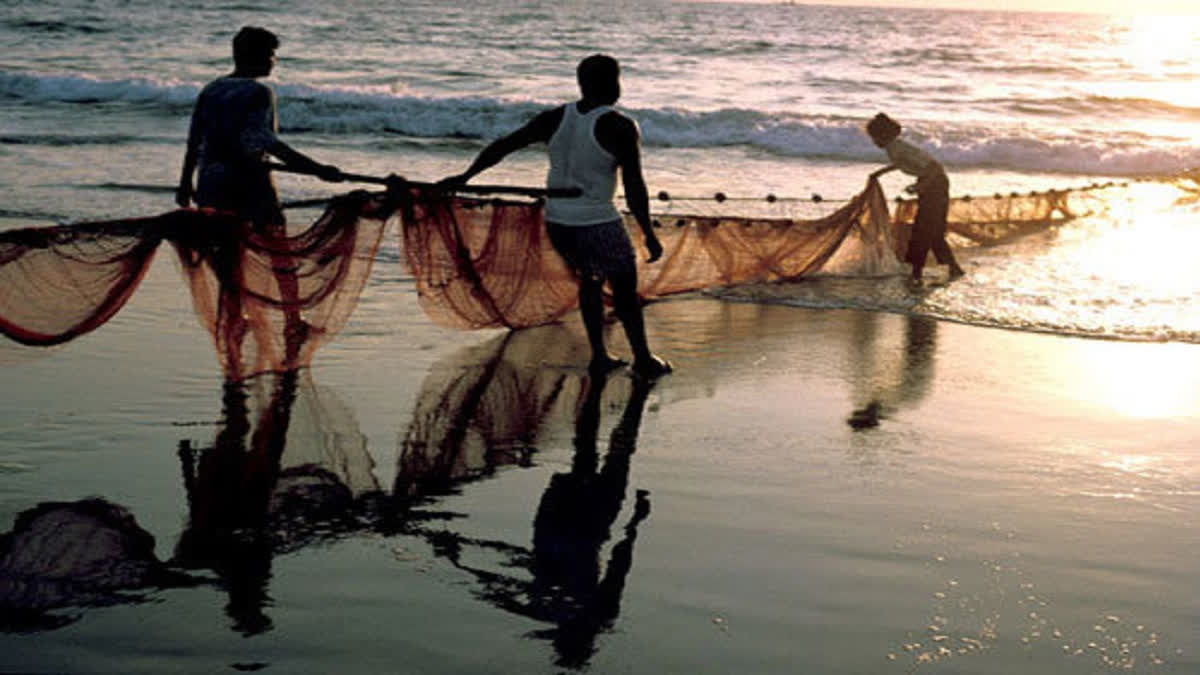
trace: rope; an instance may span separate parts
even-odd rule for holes
[[[717,203],[732,202],[799,203],[831,203],[840,204],[849,202],[850,198],[827,199],[816,193],[807,198],[799,197],[780,197],[770,193],[762,197],[731,197],[722,192],[717,192],[710,196],[673,196],[665,191],[660,191],[656,196],[657,201],[687,201],[698,202],[713,201]],[[1117,187],[1128,187],[1131,181],[1117,182],[1110,181],[1103,183],[1094,183],[1082,186],[1034,191],[1024,194],[1016,192],[1006,195],[999,193],[990,196],[964,195],[953,198],[968,201],[980,198],[999,198],[1061,194],[1106,189]],[[1190,176],[1188,171],[1177,174],[1134,179],[1132,182],[1144,182],[1179,179]],[[896,196],[895,201],[905,201],[904,196]]]
[[[1091,191],[1128,186],[1132,183],[1159,182],[1189,179],[1200,182],[1200,168],[1184,170],[1173,174],[1155,174],[1118,182],[1114,181],[1025,193],[1012,192],[1008,195],[997,193],[990,195],[963,195],[953,199],[966,200],[1048,195]],[[661,190],[654,199],[661,202],[740,202],[786,203],[841,204],[849,202],[849,198],[827,199],[816,192],[809,197],[783,197],[770,193],[762,197],[730,196],[721,191],[709,196],[675,196]],[[455,188],[454,193],[489,194],[514,194],[537,198],[578,196],[578,189],[550,189],[530,187],[495,185],[466,185]],[[117,183],[110,182],[87,187],[130,190],[158,193],[175,192],[175,186]],[[282,205],[285,209],[324,206],[331,198],[315,198],[303,200],[285,201]],[[342,173],[347,181],[383,185],[387,185],[387,178],[360,174]],[[267,163],[270,170],[314,176],[314,172],[298,169],[275,163]],[[425,188],[438,188],[436,183],[406,181],[409,185]],[[904,196],[898,195],[893,200],[899,202],[907,201]]]

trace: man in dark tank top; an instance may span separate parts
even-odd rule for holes
[[[277,137],[276,97],[273,90],[258,79],[270,75],[276,60],[275,52],[279,45],[278,37],[264,28],[248,26],[241,29],[233,39],[234,72],[208,83],[199,94],[191,118],[186,151],[175,202],[185,208],[194,201],[197,205],[237,213],[248,218],[261,228],[271,225],[282,225],[285,221],[274,184],[265,162],[269,154],[289,166],[333,182],[342,180],[341,172],[334,166],[321,164],[292,148]],[[192,180],[195,172],[198,179],[194,190]]]

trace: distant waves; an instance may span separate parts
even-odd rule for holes
[[[1200,165],[1200,140],[1187,135],[1114,129],[1098,135],[1087,120],[1144,115],[1186,124],[1200,117],[1200,110],[1151,100],[1093,97],[1086,100],[1067,98],[1043,101],[991,101],[990,106],[1024,111],[1025,123],[914,120],[905,133],[954,167],[1123,176],[1176,171]],[[317,87],[299,84],[276,84],[283,133],[313,132],[335,136],[384,135],[478,143],[496,138],[523,123],[551,103],[478,96],[434,97],[394,93],[385,87]],[[629,112],[640,122],[645,144],[652,147],[694,148],[749,147],[780,157],[876,163],[880,154],[863,133],[859,117],[802,114],[739,108],[692,110],[676,107],[630,108]],[[46,75],[0,71],[0,99],[34,105],[102,104],[136,106],[138,112],[163,119],[187,116],[200,85],[135,77],[109,80],[77,75]],[[52,146],[121,143],[134,139],[47,133],[10,133],[0,136],[0,144],[36,144]],[[1031,126],[1027,118],[1039,115],[1046,120],[1042,128]]]

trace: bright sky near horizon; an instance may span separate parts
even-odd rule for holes
[[[910,7],[936,9],[959,9],[1074,12],[1126,15],[1137,14],[1200,15],[1200,0],[793,0],[799,4],[823,4],[836,5]],[[740,0],[755,2],[786,2],[789,0]]]

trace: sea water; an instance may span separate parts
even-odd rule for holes
[[[588,53],[608,52],[622,61],[623,109],[640,122],[648,187],[677,197],[850,197],[886,159],[860,129],[879,110],[903,122],[906,137],[945,161],[955,195],[1071,188],[1112,181],[1099,212],[1005,246],[962,250],[967,278],[914,295],[900,279],[823,278],[654,304],[647,311],[656,343],[680,368],[653,393],[621,512],[601,553],[607,563],[632,517],[635,488],[652,486],[652,513],[642,527],[619,615],[593,627],[595,672],[1026,672],[1190,672],[1198,608],[1188,591],[1195,550],[1195,408],[1200,306],[1195,195],[1148,179],[1200,165],[1200,23],[1194,18],[672,2],[378,2],[200,3],[99,0],[0,4],[0,227],[12,228],[160,213],[171,209],[191,106],[201,85],[231,69],[229,40],[241,25],[263,25],[282,37],[274,76],[282,138],[307,153],[351,172],[432,180],[461,171],[484,144],[576,94],[573,66]],[[428,324],[390,233],[354,316],[300,386],[288,431],[286,465],[330,467],[356,495],[398,495],[398,457],[441,427],[471,450],[498,441],[518,472],[464,459],[477,482],[448,486],[419,511],[419,527],[378,517],[384,506],[354,511],[354,524],[315,519],[250,578],[264,585],[256,625],[236,598],[239,578],[217,564],[194,571],[198,585],[135,595],[109,609],[60,607],[66,627],[2,637],[0,671],[185,672],[273,668],[283,672],[550,672],[571,646],[554,642],[553,621],[520,611],[531,520],[555,476],[572,466],[576,409],[564,402],[583,388],[581,336],[556,327],[520,334],[450,332]],[[0,451],[0,531],[35,504],[99,495],[130,510],[169,560],[191,519],[178,444],[209,445],[230,423],[212,350],[169,255],[162,255],[127,307],[97,332],[43,354],[5,348]],[[537,185],[544,179],[545,155],[535,147],[484,173],[480,182]],[[350,187],[281,175],[284,200],[324,197]],[[601,405],[604,441],[631,397],[629,379],[617,378]],[[883,406],[878,430],[854,433],[844,419],[873,400]],[[511,385],[521,394],[464,407],[462,394]],[[883,179],[890,198],[908,182],[893,173]],[[249,408],[257,414],[270,396],[257,384]],[[526,414],[534,420],[518,434],[502,428]],[[293,225],[316,216],[298,209]]]
[[[1200,164],[1199,21],[1194,17],[1120,17],[1043,13],[846,8],[787,4],[660,2],[496,2],[459,7],[429,2],[290,3],[283,5],[104,2],[6,2],[0,11],[1,214],[5,227],[148,214],[169,210],[192,101],[203,83],[230,70],[229,38],[242,24],[264,25],[280,34],[279,65],[269,81],[278,93],[281,134],[298,148],[348,171],[431,181],[462,170],[481,146],[577,94],[573,65],[592,52],[611,52],[623,63],[623,109],[640,122],[650,192],[707,198],[718,192],[742,198],[819,196],[830,202],[855,194],[885,158],[861,131],[865,120],[882,109],[903,122],[906,137],[946,163],[955,195],[1071,188],[1175,173]],[[1111,210],[1016,245],[964,254],[970,278],[915,311],[982,324],[1139,339],[1200,340],[1200,284],[1187,252],[1196,250],[1196,206],[1177,191],[1114,191],[1104,197]],[[542,152],[535,148],[490,171],[481,180],[539,185],[545,172]],[[914,309],[865,294],[808,287],[786,302]],[[338,189],[311,179],[283,177],[284,199],[320,197]],[[894,173],[883,182],[890,196],[898,195],[908,180]]]

